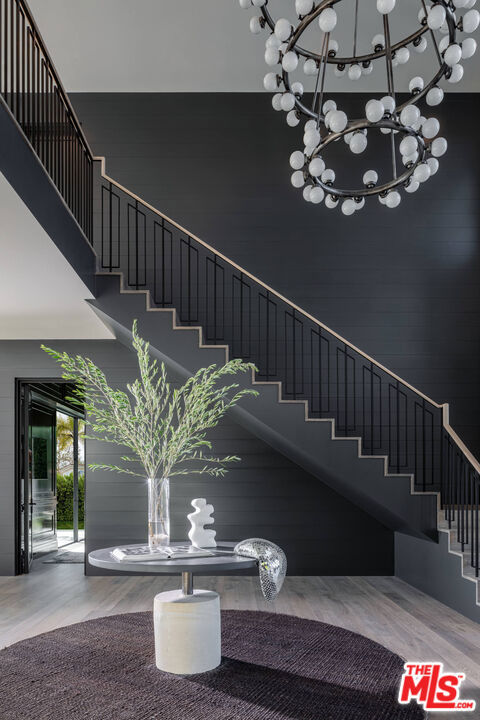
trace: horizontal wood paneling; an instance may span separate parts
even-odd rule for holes
[[[171,481],[172,535],[174,539],[184,539],[188,530],[187,513],[191,511],[191,497],[205,496],[214,504],[217,534],[220,539],[240,539],[250,536],[262,536],[278,542],[286,550],[291,571],[298,574],[393,574],[393,533],[313,477],[227,418],[211,435],[218,454],[239,454],[243,461],[235,465],[225,478],[180,477]],[[11,390],[16,377],[58,377],[59,369],[34,341],[2,341],[0,345],[0,414],[4,423],[0,435],[0,467],[1,545],[5,552],[0,555],[0,574],[13,574],[14,512],[14,404]],[[146,537],[146,484],[143,480],[104,471],[87,472],[86,513],[86,550],[128,542],[143,542]],[[137,374],[136,359],[130,351],[115,341],[52,341],[47,344],[71,353],[86,354],[102,367],[110,381],[122,387]],[[119,462],[121,450],[95,441],[87,441],[87,462]],[[99,570],[88,567],[89,574],[102,574]]]
[[[413,196],[405,196],[399,209],[390,212],[374,201],[352,218],[317,206],[306,205],[289,181],[288,155],[301,145],[301,130],[286,127],[284,113],[273,113],[268,94],[176,94],[73,94],[73,101],[95,153],[107,156],[107,173],[252,272],[437,401],[451,403],[451,423],[473,452],[480,456],[480,377],[479,373],[480,327],[479,178],[480,138],[478,130],[480,95],[450,94],[439,108],[426,108],[426,116],[438,116],[450,147],[436,175]],[[348,112],[358,101],[354,95],[340,95],[337,102]],[[362,155],[357,160],[358,179],[369,166]]]

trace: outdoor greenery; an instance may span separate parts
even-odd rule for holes
[[[65,468],[72,468],[74,460],[73,454],[74,446],[74,417],[57,412],[56,431],[57,470],[62,473]],[[78,426],[79,440],[82,440],[85,431],[84,422],[79,419]],[[82,466],[83,464],[80,460],[79,465]]]
[[[159,363],[150,355],[149,346],[138,334],[135,320],[132,329],[133,339],[132,343],[138,358],[139,378],[127,385],[128,393],[111,387],[107,382],[105,374],[90,359],[78,355],[73,357],[42,345],[42,349],[62,365],[64,379],[76,382],[74,401],[84,408],[91,433],[85,437],[127,447],[129,452],[122,456],[123,465],[89,463],[91,470],[102,469],[150,478],[169,477],[194,473],[221,476],[227,472],[227,465],[240,459],[236,456],[217,457],[210,454],[212,446],[207,434],[243,396],[259,394],[254,389],[240,389],[238,382],[227,382],[231,376],[252,371],[256,366],[236,358],[219,367],[215,365],[200,369],[179,388],[173,388],[168,381],[164,363]]]
[[[57,472],[57,527],[60,529],[73,529],[73,473],[65,475]],[[79,474],[78,487],[79,510],[78,515],[79,528],[83,530],[84,524],[84,475]]]

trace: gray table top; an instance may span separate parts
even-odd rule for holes
[[[187,572],[217,575],[227,571],[246,569],[255,567],[257,563],[256,559],[219,552],[223,549],[230,552],[237,543],[231,542],[218,543],[216,550],[218,554],[214,556],[188,559],[161,560],[147,561],[135,561],[131,562],[118,560],[111,554],[115,547],[105,548],[90,552],[87,559],[91,565],[109,570],[135,572],[143,573],[147,572],[154,573],[178,573]],[[171,542],[172,546],[186,544]]]

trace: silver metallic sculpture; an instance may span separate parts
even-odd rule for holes
[[[273,601],[280,591],[286,574],[287,566],[287,561],[286,556],[282,549],[273,543],[267,540],[259,538],[251,538],[238,542],[234,549],[236,554],[257,559],[259,567],[259,575],[261,588],[263,595],[267,601]]]

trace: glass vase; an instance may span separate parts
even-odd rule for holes
[[[158,478],[154,479],[148,478],[148,544],[151,549],[160,546],[169,544],[170,538],[169,486],[169,478]]]

